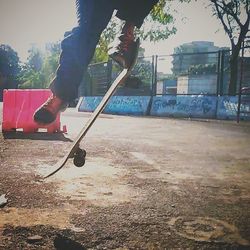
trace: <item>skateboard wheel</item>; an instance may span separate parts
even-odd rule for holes
[[[81,155],[76,155],[74,158],[73,162],[76,167],[80,167],[84,166],[85,162],[85,156]]]

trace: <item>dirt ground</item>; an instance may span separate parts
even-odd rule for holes
[[[62,157],[89,114],[68,110],[62,117],[62,123],[67,125],[68,131],[66,135],[59,134],[49,135],[44,133],[32,134],[15,133],[11,134],[0,134],[0,196],[5,193],[9,203],[0,208],[0,249],[152,249],[250,249],[250,124],[225,121],[201,121],[146,117],[133,117],[102,115],[91,130],[82,144],[87,152],[86,165],[81,168],[76,168],[70,160],[65,167],[53,177],[43,181],[42,177],[53,169],[53,165]]]

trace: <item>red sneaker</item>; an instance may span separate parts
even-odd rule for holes
[[[136,41],[134,41],[135,37],[134,36],[134,26],[129,24],[124,26],[121,36],[119,38],[120,42],[118,46],[116,47],[114,52],[110,55],[111,58],[118,63],[121,67],[125,68],[129,68],[133,62],[136,54],[138,45]]]
[[[62,100],[58,97],[53,94],[52,94],[45,103],[40,106],[35,112],[33,118],[36,123],[41,124],[49,124],[55,121],[56,118],[58,113],[65,110],[67,107],[68,106],[67,103]]]

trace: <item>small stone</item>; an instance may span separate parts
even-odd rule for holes
[[[114,194],[111,192],[105,192],[107,193],[103,193],[103,195],[110,196]]]
[[[4,207],[7,203],[8,201],[6,197],[6,194],[4,194],[0,196],[0,207]]]
[[[170,206],[174,208],[176,206],[173,204]]]
[[[42,240],[43,238],[44,237],[37,235],[33,235],[35,236],[31,236],[27,238],[27,242],[30,243],[35,243]]]

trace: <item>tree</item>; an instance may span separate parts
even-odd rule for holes
[[[3,80],[6,82],[16,82],[17,80],[18,73],[20,72],[19,58],[17,52],[16,52],[8,45],[2,45],[4,44],[0,45],[0,74],[2,81],[0,84],[2,83],[3,85]]]
[[[20,71],[19,59],[18,55],[10,46],[1,44],[3,45],[0,45],[0,101],[2,101],[2,97],[3,89],[8,88],[6,89],[12,88],[16,88],[18,84],[18,75]]]
[[[28,58],[28,65],[36,72],[40,71],[42,67],[43,61],[43,53],[37,48],[33,45],[30,50],[28,50],[29,55]]]
[[[46,79],[47,84],[51,82],[51,81],[54,77],[56,72],[56,70],[58,67],[60,54],[61,52],[61,47],[59,42],[55,42],[57,43],[51,43],[47,44],[46,49],[46,54],[44,58],[44,62],[42,67],[42,71],[44,72]]]
[[[60,52],[60,46],[59,42],[55,43],[47,44],[46,48],[46,52],[44,53],[38,49],[33,46],[29,51],[28,62],[23,66],[22,71],[20,75],[20,79],[22,83],[21,88],[48,88],[51,81],[54,77],[58,63]]]
[[[188,70],[188,73],[191,75],[201,75],[212,74],[216,74],[216,64],[212,63],[208,64],[203,64],[191,65]]]
[[[22,70],[20,74],[20,80],[22,83],[20,87],[23,88],[44,88],[45,86],[45,78],[43,74],[42,73],[42,67],[44,60],[42,51],[37,48],[33,45],[30,50],[28,50],[29,55],[27,63],[23,65]]]
[[[249,27],[250,21],[250,0],[210,0],[212,4],[213,10],[214,15],[220,20],[222,24],[224,29],[230,40],[232,53],[230,60],[230,79],[228,93],[230,95],[235,95],[237,90],[238,68],[238,59],[243,42],[248,32],[250,31]]]

